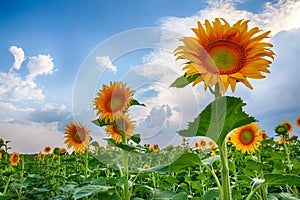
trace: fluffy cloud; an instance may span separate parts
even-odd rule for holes
[[[0,72],[0,100],[10,100],[14,101],[29,100],[43,100],[45,97],[43,93],[42,88],[39,87],[35,81],[35,77],[39,75],[45,75],[53,73],[53,69],[54,65],[53,62],[53,58],[49,55],[41,55],[30,57],[27,65],[29,73],[24,79],[21,74],[12,70],[15,69],[20,69],[22,64],[25,59],[25,55],[22,49],[15,46],[11,46],[9,50],[14,56],[15,60],[13,65],[7,73],[3,72]]]
[[[25,59],[25,54],[22,48],[19,48],[15,46],[11,46],[9,49],[9,51],[13,54],[14,58],[14,60],[15,60],[11,69],[14,69],[19,70],[22,64]]]
[[[26,78],[27,80],[32,81],[34,80],[36,76],[41,75],[45,75],[52,74],[54,69],[53,58],[49,55],[39,55],[37,56],[29,57],[29,61],[27,65],[28,68],[30,73],[29,74]]]
[[[34,122],[45,124],[56,123],[58,126],[58,130],[60,130],[62,131],[65,127],[68,121],[69,121],[70,115],[71,114],[68,110],[65,105],[60,105],[60,106],[52,104],[46,104],[45,106],[40,109],[37,109],[29,114],[29,120],[33,121]]]
[[[95,60],[96,60],[97,63],[99,68],[101,69],[106,68],[113,72],[117,72],[117,68],[114,64],[113,66],[111,59],[110,60],[109,56],[96,56]]]

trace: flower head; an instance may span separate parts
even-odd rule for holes
[[[285,121],[280,124],[283,125],[287,127],[287,132],[291,133],[293,129],[293,125],[288,121]]]
[[[107,125],[106,129],[105,130],[110,136],[111,134],[113,141],[114,139],[116,143],[120,143],[122,139],[122,135],[123,133],[128,137],[130,137],[132,134],[135,128],[133,121],[126,115],[121,115],[121,117],[116,118],[115,123],[114,125]]]
[[[16,166],[20,160],[20,157],[18,153],[17,152],[13,152],[10,158],[10,162],[12,166]]]
[[[259,127],[257,124],[253,123],[251,123],[235,129],[232,135],[231,140],[234,146],[235,146],[237,150],[241,150],[243,152],[241,153],[249,152],[253,152],[257,149],[260,144],[259,142],[260,138],[259,133],[258,134]]]
[[[64,135],[65,140],[64,142],[68,148],[72,148],[73,147],[75,152],[77,152],[81,153],[87,149],[88,149],[88,147],[90,139],[89,132],[91,132],[91,131],[87,129],[87,127],[80,125],[82,124],[77,123],[73,123],[71,122],[66,126]]]
[[[296,120],[296,124],[299,128],[300,126],[300,115]]]
[[[263,130],[259,132],[260,138],[260,140],[266,140],[268,136],[265,130]]]
[[[97,96],[94,100],[94,104],[95,108],[93,109],[97,110],[97,117],[98,115],[100,121],[104,120],[106,122],[113,122],[116,118],[121,116],[125,111],[126,113],[128,106],[129,108],[130,103],[133,99],[132,97],[134,93],[135,92],[128,87],[126,87],[126,84],[119,82],[114,82],[113,84],[111,81],[109,86],[105,85],[103,85],[102,89],[98,92]]]
[[[200,148],[204,148],[202,149],[206,148],[206,140],[202,139],[199,141]]]
[[[248,29],[249,20],[245,21],[241,20],[232,25],[222,18],[216,18],[214,22],[210,23],[207,19],[203,25],[198,21],[198,27],[192,29],[197,37],[184,37],[182,40],[185,46],[179,46],[175,51],[176,60],[181,59],[189,61],[184,66],[183,70],[186,70],[186,78],[197,75],[197,77],[192,84],[195,85],[200,82],[204,82],[204,87],[205,89],[218,83],[221,93],[225,93],[230,85],[233,92],[235,91],[236,83],[241,82],[249,88],[253,89],[247,78],[261,79],[266,77],[260,73],[262,72],[269,73],[268,67],[271,63],[270,58],[274,59],[274,53],[270,50],[271,44],[266,42],[262,42],[263,39],[268,38],[269,32],[265,32],[257,35],[261,30],[256,27]]]
[[[51,151],[51,147],[50,146],[46,146],[44,149],[45,154],[46,153],[50,153]]]
[[[276,126],[275,129],[275,133],[279,134],[280,135],[288,135],[288,126],[280,124],[281,125]]]

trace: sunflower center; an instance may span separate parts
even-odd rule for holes
[[[123,109],[124,109],[124,105],[125,101],[124,96],[118,93],[114,93],[111,97],[109,104],[110,108],[110,110],[114,113],[119,111]]]
[[[85,139],[85,132],[81,130],[77,130],[77,132],[75,134],[74,141],[77,143],[82,143]]]
[[[245,62],[246,54],[244,48],[238,44],[229,40],[219,40],[209,43],[205,48],[205,49],[208,53],[210,57],[210,58],[206,59],[206,67],[210,72],[223,75],[224,74],[232,74],[237,72],[244,66]]]
[[[18,160],[18,156],[15,155],[12,160],[15,162],[19,161]]]
[[[240,134],[240,142],[245,145],[251,144],[254,140],[255,138],[255,134],[252,132],[248,130],[246,130]]]

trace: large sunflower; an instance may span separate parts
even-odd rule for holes
[[[65,129],[65,137],[64,135],[65,140],[64,142],[68,148],[72,148],[73,147],[75,152],[77,152],[81,153],[87,149],[89,144],[90,139],[89,132],[91,132],[90,130],[78,123],[72,123],[72,122],[68,124]]]
[[[10,162],[12,166],[16,166],[20,160],[20,157],[18,153],[17,152],[13,152],[10,158]]]
[[[244,153],[247,151],[249,152],[253,152],[257,149],[260,144],[259,139],[260,141],[260,136],[258,130],[259,130],[259,126],[257,124],[253,123],[243,126],[238,128],[234,130],[233,134],[231,136],[231,142],[233,143],[237,150],[241,150],[243,154]]]
[[[130,137],[132,134],[135,128],[135,126],[132,120],[126,115],[121,115],[121,117],[116,118],[115,123],[114,125],[110,125],[106,126],[106,129],[105,129],[108,134],[111,135],[113,140],[115,140],[116,143],[120,143],[122,139],[122,133],[124,132],[126,136],[126,137]]]
[[[262,72],[269,73],[268,67],[271,63],[270,58],[274,59],[274,53],[270,50],[271,44],[266,42],[262,42],[263,38],[268,38],[270,31],[257,35],[261,30],[256,27],[248,30],[248,24],[249,20],[245,21],[241,20],[231,26],[227,21],[221,18],[216,18],[214,22],[210,23],[207,19],[203,25],[198,21],[198,28],[192,28],[197,37],[185,37],[181,39],[185,46],[179,46],[174,52],[176,59],[183,59],[188,61],[185,65],[183,69],[186,70],[186,77],[197,75],[200,75],[193,81],[193,86],[203,81],[205,89],[218,83],[221,93],[225,93],[230,85],[233,92],[235,91],[236,83],[241,82],[251,89],[253,88],[246,78],[262,79],[266,77],[260,73]]]
[[[111,81],[109,86],[103,84],[103,88],[98,92],[97,96],[94,100],[94,109],[97,110],[97,117],[98,115],[100,121],[105,120],[105,122],[109,122],[107,121],[113,122],[116,118],[121,116],[126,110],[129,107],[130,103],[133,99],[132,97],[134,93],[135,92],[128,87],[126,87],[126,84],[119,82],[114,82],[113,84]]]

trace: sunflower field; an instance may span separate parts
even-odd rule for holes
[[[91,131],[84,125],[79,122],[70,122],[65,128],[64,136],[66,148],[47,146],[36,155],[28,155],[10,151],[10,142],[0,138],[0,200],[13,199],[49,199],[53,200],[72,199],[88,199],[139,200],[143,199],[198,200],[291,200],[300,199],[300,143],[299,139],[300,115],[295,121],[295,126],[288,120],[274,126],[274,133],[268,133],[259,127],[257,119],[245,112],[243,108],[246,104],[241,97],[225,96],[229,87],[233,93],[238,83],[243,83],[248,89],[254,89],[247,78],[262,79],[266,77],[262,73],[270,73],[269,69],[275,54],[271,49],[273,45],[263,40],[268,38],[269,31],[261,33],[258,27],[248,28],[248,21],[240,20],[231,26],[225,19],[216,18],[213,22],[197,22],[197,28],[191,28],[197,37],[184,37],[180,40],[184,43],[173,51],[176,60],[184,61],[183,66],[184,74],[173,82],[170,87],[182,88],[190,84],[194,85],[203,83],[205,89],[215,97],[185,129],[177,132],[182,138],[182,144],[161,147],[156,144],[143,144],[140,133],[135,133],[136,124],[129,111],[134,106],[147,106],[134,98],[135,91],[122,82],[111,82],[100,89],[93,100],[95,115],[94,125],[105,130],[107,146],[103,147],[91,135]],[[190,138],[199,137],[203,138],[196,142],[190,143]]]

